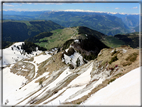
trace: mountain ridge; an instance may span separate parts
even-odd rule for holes
[[[131,27],[135,27],[139,21],[140,20],[137,20],[139,18],[138,15],[129,15],[115,14],[103,13],[85,12],[79,12],[61,11],[43,11],[39,12],[35,11],[36,12],[19,12],[16,14],[20,15],[14,18],[14,16],[7,16],[7,19],[6,16],[5,17],[6,13],[4,15],[4,21],[5,19],[18,20],[23,20],[21,19],[30,20],[51,20],[65,27],[71,27],[78,26],[82,26],[82,25],[90,28],[96,30],[100,31],[104,33],[108,35],[114,35],[118,33],[122,33],[126,32],[126,33],[135,31],[133,30],[135,29]],[[94,23],[89,23],[90,20],[93,20],[90,22],[95,22],[94,16],[92,17],[91,17],[92,15],[98,15],[102,17],[103,18],[102,16],[111,17],[116,17],[117,21],[114,21],[111,24],[111,20],[106,19],[104,20],[108,23],[109,22],[113,27],[110,27],[106,25],[104,26],[100,23],[102,22],[97,19],[99,23],[95,23],[96,26],[97,24],[97,27],[95,27],[94,28]],[[131,16],[137,18],[134,21],[132,17],[131,19],[130,17],[129,20],[123,20],[128,17],[130,16],[131,17]],[[105,29],[105,31],[101,30],[99,30],[102,28],[100,27],[104,27],[107,26],[109,29]],[[112,29],[114,26],[118,29]],[[122,23],[119,26],[118,22]],[[109,30],[112,30],[111,33],[109,33]],[[83,19],[83,16],[87,16],[85,17]],[[121,21],[118,21],[119,19],[119,17]],[[127,25],[127,27],[123,27],[126,25]],[[26,15],[27,16],[22,16],[22,15]],[[69,16],[68,17],[68,18],[65,17]],[[30,16],[33,15],[32,17]],[[112,24],[115,23],[117,24]],[[10,14],[9,12],[8,14]],[[34,17],[35,15],[35,19]],[[106,21],[108,20],[108,22]],[[45,15],[46,14],[48,15]]]

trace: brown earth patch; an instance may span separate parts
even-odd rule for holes
[[[14,73],[14,74],[23,76],[30,81],[33,77],[35,74],[35,66],[33,64],[26,62],[18,61],[20,62],[18,62],[11,68],[10,72]]]

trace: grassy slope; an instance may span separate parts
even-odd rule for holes
[[[43,33],[41,33],[35,36],[34,38],[30,39],[32,41],[38,45],[47,49],[50,49],[56,47],[61,47],[67,40],[76,38],[77,37],[80,35],[84,34],[84,36],[87,37],[85,36],[86,34],[90,35],[93,35],[99,39],[106,45],[109,47],[118,47],[122,45],[125,45],[125,43],[117,38],[116,38],[112,36],[107,36],[97,31],[89,29],[90,28],[84,27],[70,27],[72,28],[67,28],[54,30],[49,33],[43,37]]]
[[[126,44],[122,41],[112,36],[107,36],[107,38],[106,36],[104,41],[103,39],[103,43],[107,45],[109,47],[118,47],[122,45],[124,45]]]
[[[77,31],[76,28],[66,28],[64,29],[59,29],[51,31],[51,33],[53,33],[51,36],[42,38],[38,41],[40,42],[36,42],[37,45],[44,47],[47,49],[52,49],[50,48],[58,47],[62,46],[64,42],[70,39],[72,39],[70,38],[74,35],[77,35]],[[43,40],[47,40],[49,42],[42,42]]]

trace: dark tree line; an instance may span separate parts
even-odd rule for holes
[[[44,51],[48,50],[35,44],[31,42],[27,41],[26,41],[22,44],[21,49],[26,50],[24,51],[28,53],[28,54],[32,52],[32,51],[36,51],[37,46],[38,48],[38,50]]]

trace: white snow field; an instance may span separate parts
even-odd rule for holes
[[[52,56],[48,54],[46,55],[41,55],[34,57],[34,61],[32,61],[38,64],[46,60],[50,57]]]
[[[141,67],[140,67],[138,68],[137,68],[129,72],[123,76],[119,78],[113,82],[111,83],[107,86],[103,88],[94,94],[84,102],[80,105],[136,105],[140,106],[141,104],[141,97],[140,99],[141,94],[140,89],[141,91],[140,86],[141,86],[140,79],[140,75]]]
[[[22,84],[27,82],[27,78],[26,80],[25,77],[21,76],[19,76],[10,72],[10,69],[12,65],[9,67],[7,67],[3,69],[3,102],[4,106],[6,104],[4,103],[8,101],[7,105],[14,105],[23,99],[24,99],[29,95],[33,93],[42,87],[38,84],[40,83],[35,83],[36,80],[45,76],[47,77],[48,76],[48,72],[46,72],[42,75],[37,78],[36,78],[32,81],[26,85],[22,88],[20,88],[24,85]],[[20,103],[24,105],[25,104],[27,103]],[[28,98],[26,101],[29,100]]]
[[[20,42],[16,43],[7,48],[3,49],[3,66],[5,66],[16,62],[17,59],[22,59],[27,57],[23,55],[21,55],[20,50],[17,50],[16,47],[22,45],[23,42]],[[12,49],[13,47],[13,51]]]
[[[64,59],[63,60],[67,65],[68,63],[74,65],[72,66],[76,66],[76,62],[79,57],[80,62],[80,66],[84,64],[83,59],[83,57],[81,56],[82,55],[77,52],[76,51],[73,55],[69,56],[65,54],[64,55]]]
[[[4,67],[10,64],[16,63],[16,62],[26,58],[31,58],[29,57],[35,56],[43,52],[38,50],[36,51],[35,51],[31,54],[29,54],[25,53],[25,55],[20,53],[24,52],[23,51],[21,48],[22,43],[25,43],[23,42],[18,42],[16,43],[15,43],[9,47],[4,49],[3,49],[2,53],[3,51],[3,65],[2,66]],[[17,47],[18,45],[19,49]]]
[[[19,76],[10,72],[10,68],[8,67],[4,69],[3,72],[3,101],[5,102],[7,99],[10,104],[12,102],[9,102],[9,99],[6,98],[15,99],[14,96],[11,98],[8,96],[14,93],[13,92],[20,90],[18,89],[23,85],[21,84],[26,82],[26,81],[25,77],[21,76]],[[13,104],[15,102],[12,101]]]

